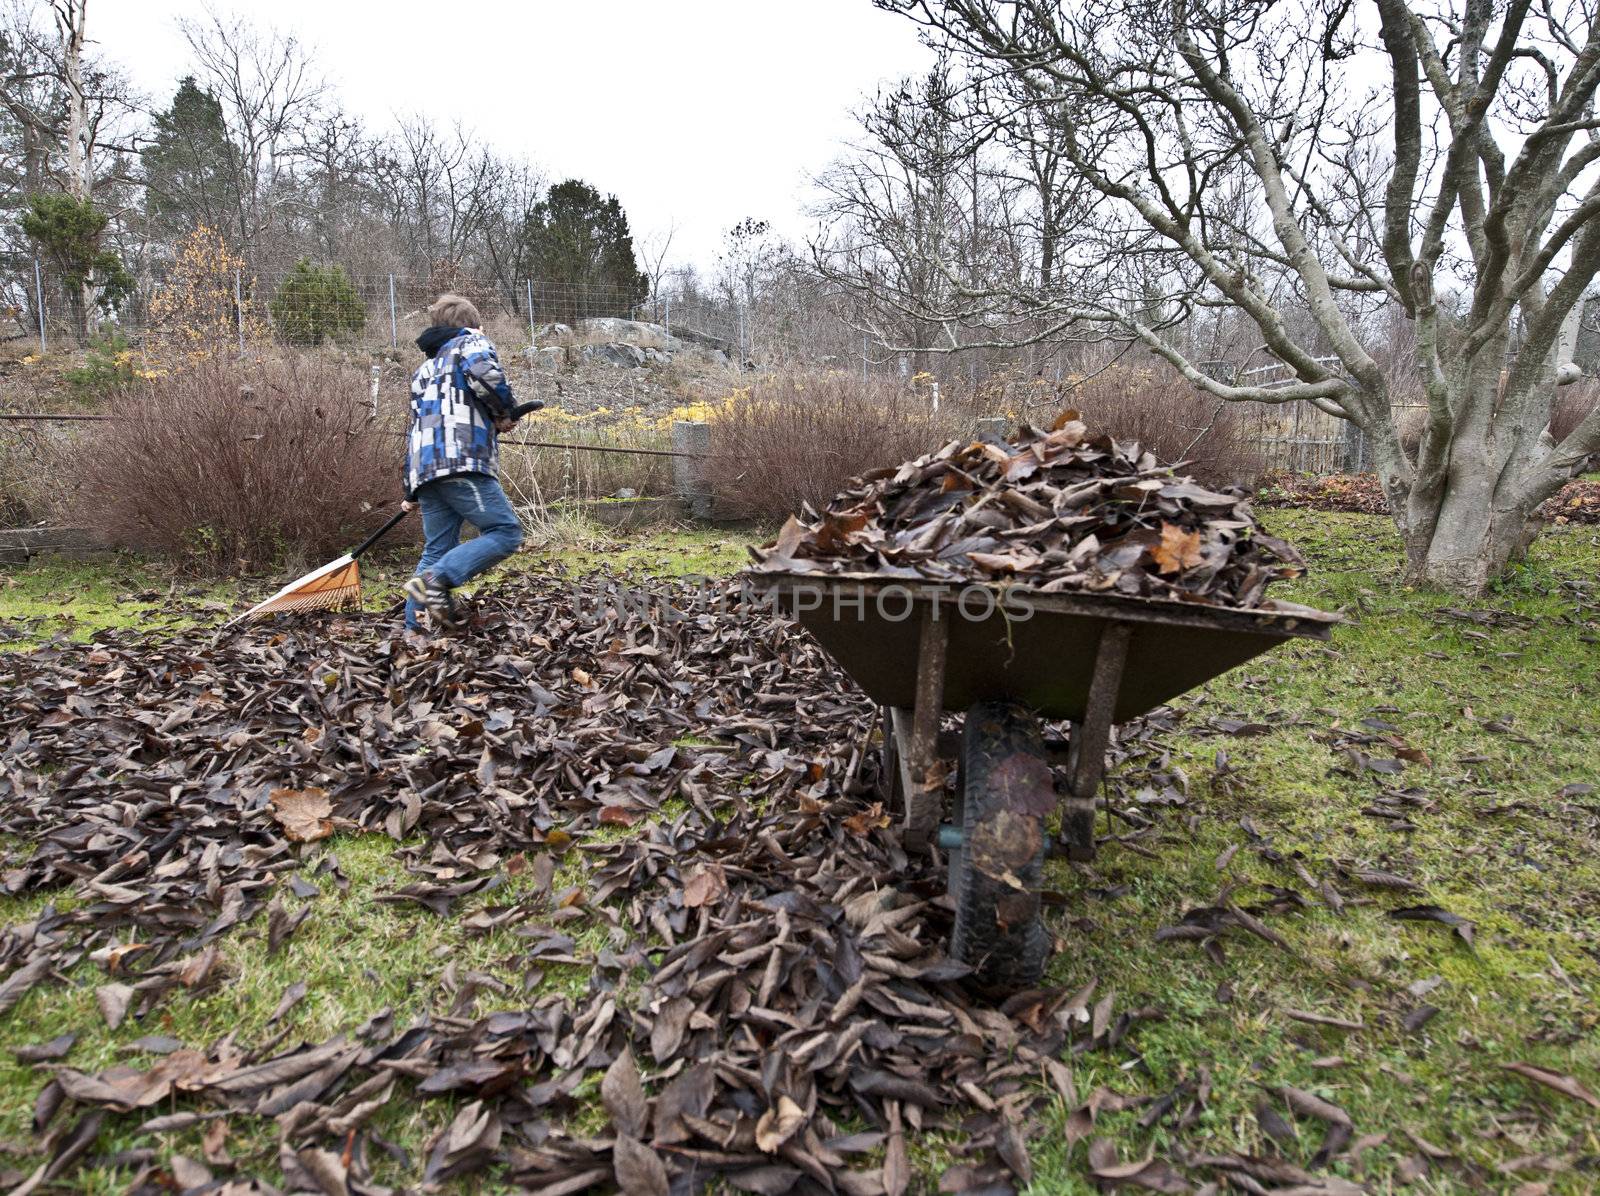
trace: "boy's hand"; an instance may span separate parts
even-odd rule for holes
[[[502,417],[495,420],[494,425],[497,431],[501,433],[507,433],[513,430],[515,425],[515,421],[511,419]]]
[[[400,505],[402,510],[403,511],[408,513],[416,509],[416,503],[410,500],[402,500]]]

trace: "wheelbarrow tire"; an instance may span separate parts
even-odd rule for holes
[[[1044,818],[1055,802],[1049,760],[1037,720],[1027,709],[1009,702],[981,702],[967,711],[961,743],[959,789],[954,819],[962,832],[962,845],[949,851],[949,888],[956,906],[951,955],[974,969],[975,980],[987,987],[1013,990],[1035,986],[1042,977],[1051,941],[1042,921],[1040,896],[1047,832]]]

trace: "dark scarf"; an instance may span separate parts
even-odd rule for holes
[[[436,356],[439,350],[466,330],[452,326],[430,326],[417,337],[415,343],[428,359]]]

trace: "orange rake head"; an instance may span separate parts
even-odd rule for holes
[[[252,621],[275,613],[318,609],[333,610],[352,608],[359,605],[361,593],[359,563],[348,554],[303,576],[236,618],[234,622]]]
[[[352,551],[290,583],[273,595],[230,621],[229,625],[259,619],[274,613],[310,610],[333,610],[357,607],[360,601],[360,574],[357,559],[404,518],[408,510],[403,507]]]

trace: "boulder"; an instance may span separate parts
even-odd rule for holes
[[[673,350],[678,347],[677,341],[662,325],[646,322],[607,317],[586,318],[578,322],[578,328],[585,335],[603,337],[610,341]]]
[[[557,322],[541,325],[535,331],[535,342],[539,342],[569,338],[573,335],[572,327],[564,323]]]
[[[543,369],[553,371],[560,370],[565,363],[565,350],[558,346],[539,349],[530,349],[526,353],[530,366],[535,369]]]
[[[694,346],[721,351],[731,356],[735,351],[734,342],[702,332],[686,325],[679,325],[673,335],[675,339],[686,342]]]
[[[636,368],[645,364],[646,359],[644,350],[635,345],[617,342],[609,342],[602,344],[592,344],[583,346],[580,350],[580,355],[584,360],[622,368]]]
[[[673,352],[647,347],[643,350],[647,363],[660,365],[669,364],[673,359]]]

